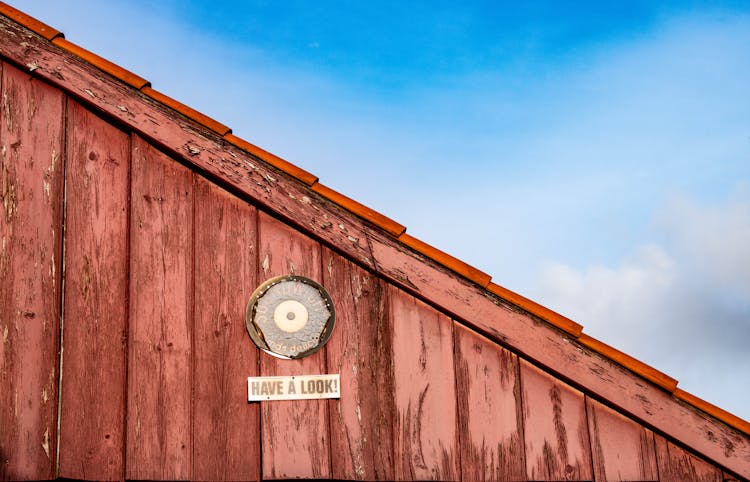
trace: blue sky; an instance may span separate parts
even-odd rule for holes
[[[682,388],[750,420],[750,247],[750,7],[744,2],[475,2],[178,2],[15,1],[14,5],[64,31],[67,38],[148,78],[154,87],[230,125],[235,133],[319,175],[322,182],[406,224],[410,233],[492,274],[494,281],[540,302],[584,324],[585,331],[678,378]]]

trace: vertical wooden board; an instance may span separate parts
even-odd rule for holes
[[[526,468],[528,478],[535,480],[589,480],[593,478],[592,471],[591,448],[588,431],[585,402],[583,394],[530,364],[522,359],[521,364],[521,376],[523,392],[524,433],[526,452]]]
[[[128,261],[128,212],[130,157],[128,136],[73,101],[68,101],[67,138],[65,268],[66,274],[63,336],[64,358],[62,379],[60,435],[60,476],[81,479],[121,479],[124,474],[123,456],[127,357]]]
[[[263,478],[327,478],[331,477],[330,462],[330,439],[327,400],[300,400],[261,402],[261,417]],[[285,224],[259,212],[260,276],[263,280],[286,274],[295,274],[308,277],[322,284],[321,249],[319,244]],[[326,373],[325,347],[311,355],[297,360],[280,359],[261,352],[261,376],[316,374]]]
[[[659,480],[663,482],[680,482],[684,481],[707,482],[720,482],[723,480],[722,475],[722,471],[718,468],[677,446],[668,441],[663,437],[658,435],[654,435],[655,441],[656,457],[658,466]]]
[[[257,214],[255,208],[196,175],[195,194],[195,351],[193,429],[194,457],[193,480],[258,480],[260,476],[259,408],[257,404],[247,404],[247,377],[258,374],[258,350],[248,336],[244,321],[245,306],[257,282]]]
[[[658,476],[654,447],[654,437],[652,432],[634,421],[586,396],[586,401],[595,480],[618,480],[639,481],[656,480]]]
[[[389,480],[394,479],[393,430],[394,398],[392,356],[392,330],[389,316],[384,282],[328,249],[323,248],[324,285],[334,301],[336,312],[336,326],[326,346],[328,372],[341,374],[341,399],[329,401],[331,424],[332,476],[336,479]]]
[[[160,152],[135,135],[132,140],[130,300],[129,358],[128,367],[128,411],[126,477],[136,479],[183,479],[191,477],[191,417],[192,269],[193,196],[191,171]]]
[[[58,366],[61,269],[63,142],[64,97],[61,92],[4,63],[2,67],[2,101],[0,117],[0,201],[0,379],[0,479],[40,479],[55,477],[57,428]]]
[[[464,326],[454,322],[456,380],[461,453],[462,480],[525,480],[524,450],[522,436],[521,399],[517,356]]]
[[[396,466],[396,478],[400,480],[431,479],[457,480],[460,474],[453,351],[453,338],[452,321],[437,311],[394,287],[389,285],[390,314],[393,324],[393,358],[395,377],[395,393],[396,413],[394,445],[394,454]]]

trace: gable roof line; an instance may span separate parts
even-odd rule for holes
[[[249,142],[234,135],[229,127],[153,89],[149,81],[67,40],[62,32],[0,1],[0,13],[63,49],[132,87],[157,102],[202,125],[236,147],[260,159],[309,187],[314,192],[360,218],[384,230],[393,238],[418,253],[434,261],[476,284],[488,292],[543,320],[574,337],[581,344],[658,386],[680,400],[708,414],[745,434],[750,435],[750,423],[677,387],[677,380],[650,366],[584,333],[581,325],[525,297],[492,282],[490,275],[406,233],[406,227],[382,214],[347,197],[320,183],[317,176]],[[31,71],[35,70],[34,65],[28,65]]]

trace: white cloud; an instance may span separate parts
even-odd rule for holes
[[[552,263],[543,268],[538,293],[542,301],[584,324],[588,333],[604,332],[609,343],[619,346],[632,345],[653,333],[654,316],[660,314],[662,301],[674,287],[676,275],[674,261],[661,247],[654,245],[643,246],[619,267],[613,268],[601,265],[590,266],[580,271],[561,263]]]
[[[703,206],[684,196],[674,196],[656,219],[656,226],[664,231],[677,252],[687,259],[696,276],[702,276],[701,282],[738,300],[750,305],[750,185],[742,184],[737,189],[729,202],[723,205],[713,205]]]
[[[727,201],[710,205],[681,196],[672,198],[655,217],[653,238],[663,238],[663,245],[651,244],[642,246],[618,266],[593,265],[578,269],[562,263],[550,263],[541,272],[536,293],[539,301],[582,323],[586,332],[648,363],[678,379],[681,387],[750,420],[750,409],[746,402],[750,389],[750,352],[747,348],[750,336],[750,190],[741,185]]]

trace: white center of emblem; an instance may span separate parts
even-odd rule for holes
[[[304,305],[298,301],[294,300],[285,300],[276,307],[273,314],[273,320],[277,327],[287,333],[293,333],[298,331],[304,327],[308,320],[308,312]]]

